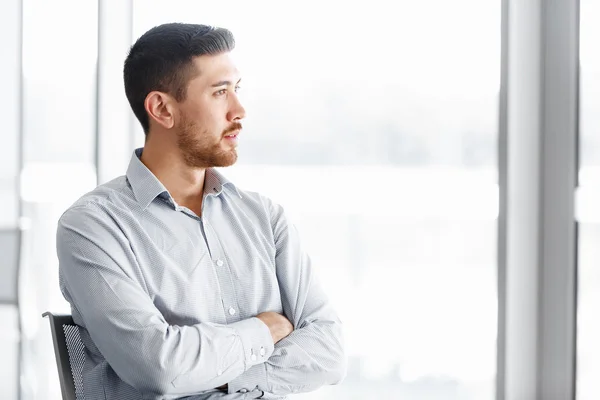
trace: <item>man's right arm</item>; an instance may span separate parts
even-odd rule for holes
[[[267,351],[266,359],[273,351],[273,335],[269,326],[258,318],[251,318],[227,325],[204,323],[188,326],[169,325],[143,288],[135,273],[136,260],[127,239],[114,220],[95,204],[73,207],[61,217],[57,232],[57,250],[63,282],[73,305],[77,308],[92,339],[109,364],[121,379],[149,397],[162,398],[173,398],[197,393],[217,387],[235,378],[253,366],[262,362],[260,357],[253,361],[250,355],[262,347]]]

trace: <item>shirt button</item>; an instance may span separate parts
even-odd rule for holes
[[[257,358],[255,354],[252,354],[251,356],[251,360],[254,361],[256,361]]]
[[[228,311],[230,315],[233,315],[231,316],[235,315],[236,311],[233,307],[230,307]]]
[[[222,267],[224,264],[224,262],[220,259],[219,258],[216,262],[216,263],[218,267]]]
[[[217,373],[219,376],[222,375],[222,370],[218,370]]]
[[[261,347],[260,351],[260,355],[264,357],[266,353],[266,352],[264,348],[265,347]]]
[[[243,388],[245,389],[241,389],[240,392],[243,393],[247,393],[247,389]]]

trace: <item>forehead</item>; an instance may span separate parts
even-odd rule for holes
[[[195,65],[197,73],[196,77],[191,80],[195,81],[199,84],[213,84],[220,81],[230,81],[236,83],[239,79],[240,73],[230,52],[214,55],[206,55],[195,57],[193,61]]]

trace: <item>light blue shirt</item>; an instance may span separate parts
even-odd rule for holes
[[[83,388],[87,400],[172,399],[189,396],[193,399],[281,399],[292,393],[311,391],[324,385],[340,383],[345,375],[346,366],[341,323],[317,280],[316,271],[302,247],[296,230],[290,223],[281,207],[260,194],[241,190],[212,168],[206,171],[201,217],[176,203],[163,185],[139,159],[143,149],[137,149],[133,155],[126,175],[98,187],[81,198],[64,213],[58,222],[57,241],[61,291],[71,305],[73,318],[78,325],[86,349]],[[284,314],[294,326],[294,331],[274,346],[268,327],[255,316],[268,310]],[[214,389],[228,383],[228,393]]]

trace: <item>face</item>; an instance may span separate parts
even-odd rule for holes
[[[238,92],[240,81],[239,73],[235,66],[229,53],[212,56],[204,56],[196,57],[194,62],[199,74],[188,83],[186,99],[176,105],[176,119],[177,145],[186,164],[191,167],[196,168],[224,167],[234,164],[237,159],[237,140],[242,128],[241,121],[245,115],[245,111],[238,98]]]

